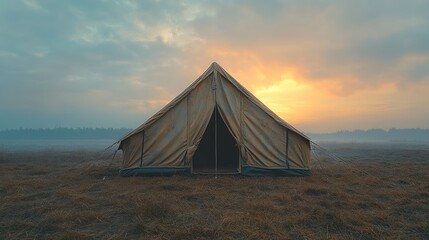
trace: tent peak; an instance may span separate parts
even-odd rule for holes
[[[218,70],[223,68],[216,62],[212,62],[212,63],[209,68],[210,69],[212,70],[210,71],[220,71]]]

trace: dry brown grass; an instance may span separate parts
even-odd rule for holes
[[[360,160],[350,164],[340,164],[324,163],[325,169],[315,169],[312,177],[280,177],[200,176],[145,177],[123,178],[116,176],[105,165],[87,164],[97,156],[91,152],[52,152],[2,153],[0,161],[0,239],[204,239],[429,239],[429,152],[408,153],[409,160]]]

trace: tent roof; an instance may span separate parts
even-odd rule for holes
[[[210,75],[215,72],[219,73],[221,75],[228,81],[233,85],[244,95],[252,102],[265,112],[277,122],[284,127],[293,131],[305,138],[305,139],[310,140],[307,136],[299,131],[291,125],[289,124],[273,112],[266,106],[262,102],[243,86],[220,66],[220,65],[215,62],[213,62],[207,70],[199,77],[188,87],[181,93],[170,102],[145,122],[141,125],[132,131],[128,133],[118,140],[117,143],[121,142],[131,136],[142,131],[154,123],[158,119],[172,108],[190,93],[200,82],[204,80]]]

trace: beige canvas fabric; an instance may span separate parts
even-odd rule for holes
[[[123,166],[139,166],[141,158],[142,144],[143,137],[142,134],[135,134],[123,140],[122,144],[121,142],[123,153],[124,153],[123,158]]]
[[[123,168],[150,167],[178,167],[191,166],[193,157],[206,128],[215,107],[217,107],[222,118],[239,146],[240,162],[241,166],[251,166],[267,168],[275,168],[308,169],[310,165],[310,141],[306,136],[287,123],[271,111],[217,64],[213,63],[200,77],[179,95],[146,122],[119,140],[119,147],[124,153]]]

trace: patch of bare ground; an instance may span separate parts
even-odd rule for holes
[[[0,162],[0,239],[194,239],[429,239],[429,155],[415,159],[395,161],[377,160],[366,161],[362,160],[347,164],[324,162],[324,169],[314,169],[312,177],[280,177],[200,176],[144,177],[121,178],[115,175],[118,165],[108,168],[106,164],[92,164],[97,154],[90,152],[52,152],[3,153]]]

